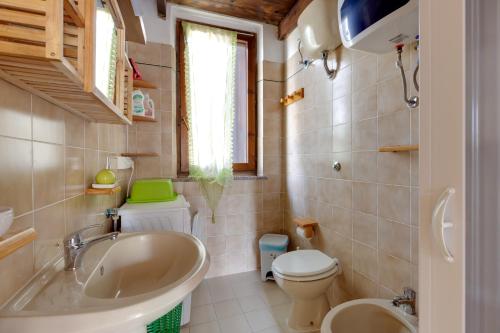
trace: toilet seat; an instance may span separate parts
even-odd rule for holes
[[[317,280],[329,277],[339,271],[339,266],[337,258],[332,258],[317,250],[297,250],[281,255],[273,261],[272,268],[274,275],[278,277],[286,280],[303,282]]]

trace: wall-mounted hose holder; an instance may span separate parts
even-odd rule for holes
[[[397,58],[396,65],[400,70],[403,86],[403,94],[404,94],[403,98],[405,102],[409,108],[415,108],[419,106],[419,96],[408,96],[408,91],[407,82],[402,61],[402,54],[404,45],[401,44],[396,45],[397,54]],[[414,72],[413,79],[415,86],[418,92],[418,86],[416,78],[418,70],[418,65]]]

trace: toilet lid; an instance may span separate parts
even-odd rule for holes
[[[317,250],[299,250],[295,251],[289,252],[278,257],[273,261],[272,266],[273,270],[283,275],[300,277],[298,276],[308,276],[321,274],[333,269],[336,265],[336,261],[328,256]]]

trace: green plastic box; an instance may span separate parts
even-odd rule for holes
[[[130,196],[127,200],[127,202],[132,204],[137,203],[143,203],[164,202],[173,201],[177,198],[177,194],[174,190],[173,184],[171,179],[145,179],[135,181],[132,187]]]

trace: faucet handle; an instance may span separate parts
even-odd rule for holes
[[[412,288],[408,287],[404,287],[403,290],[403,297],[410,300],[415,300],[416,298],[416,293]]]
[[[102,228],[104,226],[101,224],[95,224],[83,228],[73,232],[68,235],[64,238],[64,244],[70,246],[77,246],[83,243],[82,236],[82,232],[86,231],[86,230],[98,228]]]

